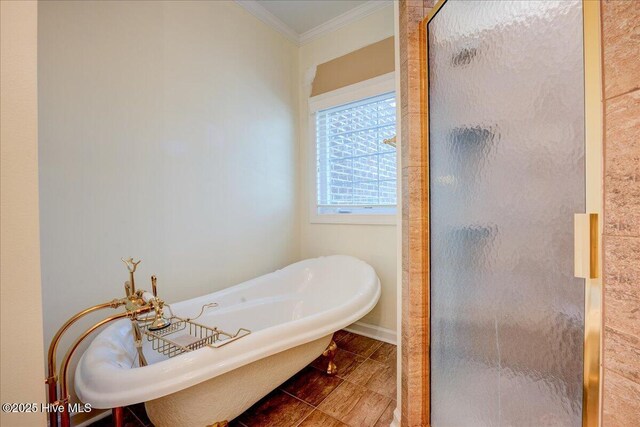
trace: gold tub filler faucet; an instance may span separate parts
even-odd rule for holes
[[[250,330],[241,328],[233,335],[217,328],[203,325],[193,321],[203,315],[206,309],[216,307],[218,303],[210,303],[203,305],[199,314],[193,318],[181,318],[174,315],[169,305],[157,296],[157,276],[151,276],[152,292],[136,289],[134,274],[140,261],[135,262],[133,258],[122,259],[129,272],[129,280],[124,283],[126,297],[92,306],[76,314],[66,321],[53,337],[48,350],[48,376],[45,382],[48,388],[48,405],[57,409],[49,411],[50,427],[58,427],[58,420],[63,427],[70,427],[68,380],[68,371],[71,358],[83,340],[100,327],[112,321],[127,318],[131,320],[133,339],[137,354],[138,365],[142,367],[148,364],[143,351],[143,338],[150,342],[152,349],[168,358],[204,347],[218,348],[250,334]],[[79,319],[95,311],[106,308],[115,308],[124,307],[124,312],[105,318],[84,331],[72,344],[63,358],[59,374],[56,370],[56,355],[58,345],[63,334]],[[123,426],[123,408],[113,408],[113,419],[116,426]],[[170,317],[165,316],[165,308],[170,312]],[[179,343],[175,338],[180,337]]]

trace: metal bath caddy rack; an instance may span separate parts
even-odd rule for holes
[[[188,352],[193,351],[206,346],[214,348],[219,348],[246,336],[250,334],[250,330],[241,327],[234,335],[214,327],[208,327],[190,320],[174,317],[171,324],[165,328],[160,330],[149,330],[148,324],[141,327],[142,332],[146,335],[147,339],[151,343],[154,350],[170,358]]]

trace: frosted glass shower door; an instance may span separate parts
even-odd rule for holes
[[[585,211],[584,120],[582,9],[580,1],[447,1],[427,25],[429,123],[431,296],[431,419],[433,427],[524,426],[580,426],[582,415],[584,280],[573,277],[573,214]]]

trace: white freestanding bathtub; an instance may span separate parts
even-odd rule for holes
[[[157,427],[204,426],[234,418],[320,355],[328,345],[334,332],[360,319],[374,307],[380,297],[380,282],[373,268],[361,260],[347,256],[330,256],[301,261],[285,268],[229,288],[193,299],[170,304],[175,316],[186,318],[197,316],[204,304],[215,302],[219,306],[207,310],[196,322],[234,332],[240,328],[251,329],[251,334],[219,348],[206,347],[170,358],[155,352],[145,338],[143,350],[149,364],[138,368],[130,321],[126,319],[113,323],[96,337],[82,357],[76,370],[75,388],[80,399],[96,408],[109,408],[144,402],[150,419]]]

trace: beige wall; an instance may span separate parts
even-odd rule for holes
[[[605,104],[604,242],[604,360],[603,427],[640,426],[640,58],[640,8],[637,3],[607,0],[602,2]]]
[[[40,2],[38,32],[40,196],[42,253],[42,298],[44,302],[44,341],[46,345],[61,322],[83,307],[121,295],[126,273],[118,258],[131,255],[145,259],[139,270],[138,283],[146,288],[149,274],[158,274],[160,293],[170,302],[220,289],[307,257],[337,253],[353,254],[373,264],[383,283],[382,301],[364,321],[395,330],[396,308],[396,226],[308,224],[306,167],[307,147],[307,98],[310,88],[304,85],[306,69],[393,35],[393,10],[392,6],[298,48],[231,2]],[[42,340],[36,325],[31,353],[38,368],[31,368],[24,354],[3,355],[3,397],[18,384],[4,367],[9,366],[33,396],[19,398],[27,402],[43,396]],[[11,332],[4,320],[19,295],[6,295],[5,277],[11,274],[9,255],[37,261],[37,246],[34,255],[2,253],[3,345]],[[3,113],[3,247],[13,242],[5,237],[5,205],[11,180],[4,178],[17,168],[5,168],[5,133],[10,132]],[[3,2],[3,82],[5,75],[5,45],[13,41],[4,31],[17,33],[17,27],[5,25],[5,8],[22,3]],[[31,145],[21,145],[29,161],[35,160],[35,133]],[[34,286],[35,296],[23,284],[20,288],[32,300],[40,301],[39,286]],[[30,37],[21,36],[22,43],[31,43],[35,53],[35,27]],[[22,276],[40,277],[38,268],[23,270]],[[36,174],[35,165],[21,167],[19,173]],[[37,129],[16,121],[23,134]],[[100,316],[95,316],[71,332],[72,336]],[[37,210],[37,186],[29,194]],[[30,375],[14,370],[16,366],[29,367]],[[37,326],[42,324],[38,308],[33,313]],[[23,177],[18,185],[24,190],[31,184]],[[3,109],[10,100],[3,85]],[[35,72],[20,74],[35,83]],[[37,217],[28,217],[33,223],[37,242]],[[36,7],[33,2],[30,7],[34,27]]]
[[[37,96],[37,2],[11,2],[1,1],[0,6],[0,69],[1,114],[0,177],[0,261],[1,309],[0,349],[1,353],[0,399],[2,403],[41,403],[44,399],[44,384],[40,274],[40,256],[38,215]],[[0,424],[4,426],[29,426],[46,425],[44,414],[11,414],[3,411],[0,416]]]
[[[65,319],[82,308],[123,295],[123,282],[128,278],[120,257],[141,257],[137,286],[150,289],[149,276],[156,273],[160,295],[169,302],[206,294],[283,267],[299,259],[299,231],[297,215],[297,47],[233,2],[40,2],[39,7],[39,104],[42,265],[45,343]]]
[[[311,172],[308,167],[311,144],[309,137],[309,118],[308,101],[311,90],[311,79],[313,70],[316,66],[394,35],[393,5],[389,6],[356,22],[320,37],[301,47],[299,53],[299,74],[300,92],[299,96],[300,182],[300,208],[301,258],[341,253],[359,257],[372,265],[379,275],[382,285],[382,295],[379,304],[361,321],[395,331],[396,327],[396,273],[397,261],[396,226],[389,225],[312,224],[309,220],[309,210],[311,193],[307,184]]]

